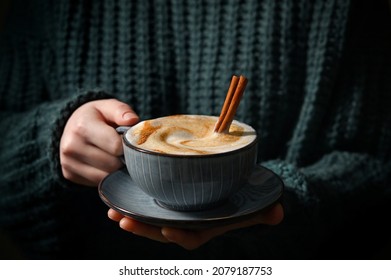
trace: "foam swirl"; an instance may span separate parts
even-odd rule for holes
[[[190,155],[213,154],[235,150],[247,145],[255,140],[256,134],[253,128],[243,123],[237,121],[233,121],[229,133],[214,133],[213,129],[218,118],[214,116],[194,115],[174,115],[140,122],[127,131],[126,136],[127,140],[134,146],[147,150],[167,154],[185,154]]]

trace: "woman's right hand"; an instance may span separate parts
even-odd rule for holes
[[[237,229],[249,227],[262,224],[269,225],[276,225],[282,222],[284,215],[284,210],[281,203],[277,203],[259,212],[259,213],[244,220],[236,223],[197,230],[190,230],[177,228],[163,227],[164,228],[146,224],[129,217],[127,217],[113,209],[109,209],[108,216],[113,221],[118,222],[119,226],[124,230],[140,236],[165,243],[172,242],[188,250],[193,250],[201,246],[210,240],[218,236]]]
[[[120,168],[124,165],[119,158],[123,153],[121,136],[116,132],[115,127],[122,125],[128,126],[136,124],[139,120],[139,118],[129,105],[114,99],[107,99],[88,102],[75,110],[67,122],[60,141],[60,160],[63,176],[67,179],[75,183],[88,186],[97,186],[102,179],[110,173]]]

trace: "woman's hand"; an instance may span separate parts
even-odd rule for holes
[[[73,113],[67,122],[60,143],[60,160],[63,176],[67,179],[75,183],[90,186],[97,186],[100,181],[110,173],[118,169],[123,165],[119,158],[123,153],[121,136],[119,136],[114,127],[121,125],[133,125],[139,121],[137,114],[126,104],[115,99],[102,100],[92,101],[81,106]]]
[[[218,235],[221,235],[229,231],[241,228],[248,227],[259,224],[274,225],[279,224],[282,220],[284,216],[284,212],[281,204],[277,203],[254,216],[241,222],[223,226],[200,230],[189,230],[166,227],[162,228],[145,224],[128,217],[126,217],[112,209],[109,209],[108,214],[109,218],[119,223],[119,226],[123,229],[137,235],[143,236],[150,239],[166,243],[171,242],[179,245],[186,249],[191,250],[196,249]]]

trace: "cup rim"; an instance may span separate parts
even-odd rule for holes
[[[176,154],[162,153],[145,149],[134,145],[130,143],[126,136],[126,133],[123,133],[122,136],[123,142],[127,147],[142,153],[147,154],[156,155],[164,157],[177,158],[207,158],[218,157],[227,156],[227,155],[236,153],[240,151],[252,148],[252,147],[258,143],[258,135],[255,131],[255,137],[253,141],[242,147],[237,149],[225,152],[220,153],[206,154]]]

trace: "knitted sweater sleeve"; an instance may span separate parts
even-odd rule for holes
[[[385,212],[379,209],[388,209],[387,202],[391,194],[389,188],[391,165],[390,161],[383,161],[365,154],[336,151],[324,156],[318,161],[308,166],[300,167],[283,160],[271,160],[259,163],[272,170],[281,177],[284,182],[285,188],[281,201],[285,213],[285,217],[282,223],[276,226],[267,226],[261,225],[228,233],[224,239],[215,241],[218,249],[224,248],[222,254],[228,256],[232,253],[229,244],[240,241],[241,246],[234,253],[239,255],[250,256],[255,254],[260,258],[279,258],[283,255],[286,260],[300,258],[304,256],[314,258],[337,255],[349,258],[360,257],[360,251],[365,257],[365,250],[374,250],[376,241],[380,245],[387,231],[383,229],[388,224],[384,222]],[[360,249],[355,241],[363,239]],[[341,248],[340,252],[334,252],[335,248]],[[379,240],[372,240],[374,234]]]
[[[369,194],[376,194],[376,196],[387,191],[387,182],[391,169],[391,161],[383,160],[374,157],[367,154],[341,151],[335,151],[325,155],[315,163],[303,167],[299,167],[281,160],[275,160],[264,162],[263,164],[273,170],[283,178],[286,187],[286,191],[293,193],[301,203],[302,205],[306,205],[308,211],[330,217],[330,213],[337,212],[342,209],[347,205],[353,206],[355,198],[360,198],[361,204]],[[317,220],[320,217],[316,215]]]
[[[27,48],[20,47],[16,49],[9,43],[0,47],[0,107],[0,229],[11,232],[14,238],[30,236],[26,239],[39,239],[39,242],[30,242],[40,250],[52,250],[50,243],[57,223],[56,216],[60,208],[61,194],[69,189],[63,187],[71,183],[63,178],[59,162],[59,145],[63,129],[68,119],[75,109],[87,102],[98,99],[109,98],[108,94],[100,90],[91,90],[67,92],[50,91],[45,83],[44,73],[40,63],[41,58],[38,54],[42,51],[42,46],[30,44]]]

